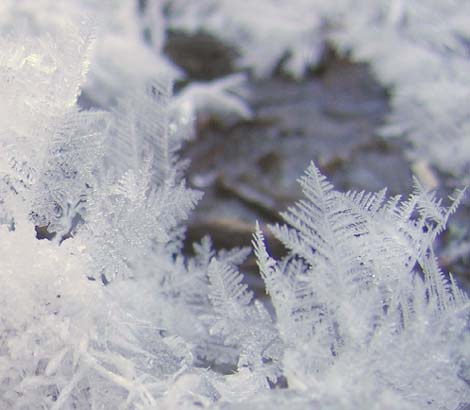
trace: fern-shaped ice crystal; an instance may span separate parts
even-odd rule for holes
[[[337,401],[337,408],[346,408],[363,400],[381,402],[385,408],[412,408],[453,409],[470,398],[468,379],[463,375],[468,368],[470,353],[469,336],[470,304],[467,298],[438,267],[432,246],[433,239],[445,226],[448,217],[455,209],[463,193],[458,194],[447,209],[416,182],[415,192],[405,201],[398,198],[385,199],[385,191],[374,194],[350,192],[344,194],[337,192],[316,167],[312,164],[300,181],[305,197],[281,215],[288,224],[271,226],[276,237],[282,241],[289,251],[287,256],[277,263],[266,252],[261,231],[257,231],[255,249],[261,272],[275,308],[279,332],[285,344],[283,368],[289,387],[302,392],[306,399],[328,403],[337,388],[341,390],[342,399]],[[401,399],[396,406],[387,407],[388,396]]]

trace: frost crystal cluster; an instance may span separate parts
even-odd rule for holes
[[[173,99],[171,80],[166,74],[137,76],[114,71],[113,61],[92,56],[95,34],[88,20],[72,25],[55,18],[56,14],[36,14],[39,2],[4,2],[2,18],[17,12],[29,24],[11,29],[4,18],[0,62],[1,101],[0,136],[0,409],[36,410],[193,409],[325,409],[454,410],[470,401],[470,302],[451,277],[439,270],[432,243],[441,232],[464,194],[457,191],[448,208],[417,182],[409,198],[386,197],[386,193],[338,193],[312,163],[300,181],[305,197],[283,214],[284,223],[269,228],[288,250],[285,257],[275,261],[266,249],[261,228],[255,228],[253,247],[272,307],[253,297],[237,268],[250,252],[245,249],[214,251],[208,238],[194,245],[195,257],[183,258],[184,221],[201,195],[187,187],[184,180],[185,163],[178,158],[178,150],[188,135],[187,99]],[[84,86],[116,99],[108,110],[79,108],[77,100]],[[109,13],[109,39],[129,34]],[[236,100],[227,100],[220,84],[212,84],[216,97],[248,116]],[[82,3],[92,7],[95,2],[70,1],[70,11]],[[103,2],[103,10],[115,10],[113,1]],[[202,90],[192,98],[208,103]],[[96,84],[86,83],[89,69]],[[119,93],[108,91],[119,83]],[[300,64],[293,53],[295,71]]]

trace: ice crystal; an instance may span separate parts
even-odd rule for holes
[[[185,166],[176,153],[188,135],[188,118],[172,102],[171,79],[165,74],[128,80],[109,110],[82,110],[76,104],[91,58],[92,30],[88,19],[77,25],[59,24],[51,13],[51,34],[35,37],[24,27],[1,39],[0,72],[3,94],[0,124],[0,407],[7,409],[119,409],[274,408],[449,410],[464,408],[470,400],[470,302],[451,277],[439,269],[433,245],[464,194],[456,192],[448,208],[416,180],[414,191],[407,199],[387,198],[385,190],[377,193],[337,192],[312,163],[300,181],[305,197],[282,214],[285,223],[271,226],[272,233],[285,245],[288,255],[277,261],[268,254],[260,227],[256,228],[254,249],[273,309],[252,295],[237,267],[249,253],[246,249],[215,252],[207,238],[194,245],[195,257],[182,256],[183,222],[201,194],[187,188],[183,177]],[[193,99],[225,104],[242,115],[248,114],[237,99],[225,99],[220,90],[240,77],[211,83],[213,100],[196,88]],[[7,1],[1,10],[23,11],[41,33],[44,15],[36,21],[33,3],[21,3],[24,10]]]

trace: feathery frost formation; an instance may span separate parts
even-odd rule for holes
[[[458,204],[460,193],[447,209],[417,183],[414,192],[405,202],[398,197],[385,200],[385,191],[372,194],[361,192],[337,193],[312,163],[301,182],[305,198],[281,215],[288,225],[275,225],[271,229],[290,251],[286,257],[278,262],[271,260],[264,247],[262,234],[258,229],[255,244],[260,269],[276,312],[277,326],[285,347],[283,358],[283,372],[288,384],[305,395],[305,402],[331,403],[333,409],[338,396],[346,409],[360,406],[392,409],[421,408],[452,409],[470,397],[468,382],[463,375],[469,364],[469,300],[456,286],[452,278],[448,281],[438,268],[432,246],[433,240],[445,226],[448,218]]]
[[[279,262],[268,255],[260,228],[255,231],[254,250],[274,311],[252,296],[237,268],[250,251],[243,249],[215,252],[208,238],[194,245],[195,257],[182,257],[183,222],[201,194],[187,188],[183,178],[185,163],[176,155],[188,132],[187,118],[171,100],[171,82],[166,75],[129,81],[110,110],[80,110],[76,102],[87,73],[93,40],[89,21],[78,25],[64,25],[40,36],[20,31],[1,39],[0,80],[3,91],[0,130],[0,408],[24,410],[179,409],[293,409],[420,409],[453,410],[470,400],[470,302],[464,293],[437,266],[432,243],[456,208],[463,193],[457,192],[448,209],[418,184],[409,199],[386,198],[384,193],[337,193],[313,164],[300,181],[306,197],[282,215],[286,224],[270,227],[289,251]],[[37,240],[39,234],[51,240]]]

